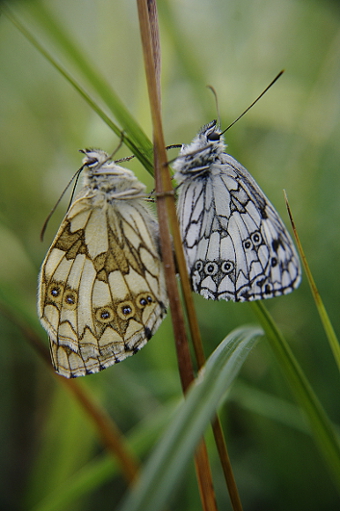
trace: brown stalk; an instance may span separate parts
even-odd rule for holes
[[[185,348],[185,355],[182,338],[187,345],[184,327],[183,313],[179,310],[179,300],[178,291],[171,296],[172,290],[177,288],[173,265],[170,236],[165,235],[165,227],[169,218],[172,232],[178,270],[180,275],[184,301],[196,358],[199,369],[204,366],[206,360],[203,349],[196,313],[193,302],[192,295],[178,223],[170,176],[166,165],[167,159],[165,152],[160,109],[160,49],[156,2],[152,0],[137,0],[138,5],[144,56],[154,131],[154,149],[157,205],[161,236],[166,237],[165,244],[166,249],[162,251],[166,274],[167,285],[172,287],[169,293],[170,304],[176,303],[175,311],[171,308],[182,383],[185,392],[193,377],[192,365],[190,360],[190,374],[189,369],[189,348]],[[212,422],[212,428],[223,471],[234,511],[242,511],[242,506],[235,480],[223,432],[219,419],[217,415]],[[207,456],[205,445],[201,444],[198,450],[203,458]],[[202,501],[204,496],[201,484],[200,488]],[[209,491],[206,486],[204,491]]]
[[[177,257],[179,233],[173,191],[169,172],[166,164],[167,160],[161,119],[159,78],[160,68],[159,35],[158,37],[157,7],[154,0],[137,0],[144,59],[154,133],[154,159],[158,218],[160,226],[160,241],[173,324],[178,362],[183,391],[186,392],[194,377],[184,320],[176,278],[174,258],[172,252],[172,245],[168,220],[169,219],[174,239],[175,250]],[[203,509],[207,511],[217,511],[212,479],[207,450],[203,439],[196,450],[195,463]],[[184,253],[182,258],[185,264]],[[184,252],[180,243],[180,249]]]
[[[102,441],[108,451],[118,460],[123,474],[128,483],[132,483],[135,479],[139,470],[139,462],[130,449],[124,437],[118,428],[115,423],[102,407],[90,395],[88,389],[83,388],[78,381],[68,379],[57,374],[53,369],[49,353],[47,348],[33,328],[23,319],[18,317],[9,307],[1,303],[0,308],[1,312],[13,323],[20,329],[24,337],[40,356],[56,379],[73,395],[93,422]]]

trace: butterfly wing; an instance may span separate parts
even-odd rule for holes
[[[301,278],[300,263],[290,236],[277,213],[248,171],[229,155],[223,153],[218,161],[210,166],[209,172],[183,182],[180,187],[178,209],[183,241],[193,290],[208,299],[221,300],[248,301],[273,297],[289,293],[298,286]]]
[[[49,336],[53,364],[57,372],[67,377],[74,377],[97,372],[126,358],[141,349],[155,332],[166,313],[167,298],[162,267],[159,254],[156,222],[140,200],[119,201],[119,209],[113,205],[94,209],[90,200],[83,197],[71,206],[42,265],[39,290],[39,317]]]

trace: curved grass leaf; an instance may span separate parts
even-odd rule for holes
[[[184,470],[191,459],[196,446],[217,409],[224,394],[236,376],[242,364],[258,339],[264,333],[261,329],[253,327],[244,327],[234,331],[225,338],[210,357],[192,387],[189,391],[185,400],[148,461],[139,481],[134,489],[129,493],[120,507],[120,511],[154,511],[164,508],[170,496],[179,482]]]
[[[120,137],[124,131],[124,139],[132,152],[141,162],[148,172],[153,174],[152,155],[152,144],[141,128],[128,111],[114,91],[111,85],[107,83],[96,68],[84,56],[71,36],[41,2],[32,2],[30,6],[30,12],[39,25],[45,32],[48,39],[53,42],[66,59],[70,61],[73,74],[76,69],[90,85],[101,100],[106,104],[121,126],[121,130],[105,113],[98,104],[66,69],[58,63],[56,58],[41,45],[33,34],[33,29],[28,29],[8,7],[2,7],[3,11],[12,22],[35,47],[67,80],[111,129]]]

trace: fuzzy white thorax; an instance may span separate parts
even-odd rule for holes
[[[190,144],[183,145],[181,149],[178,157],[174,162],[173,166],[176,171],[174,178],[179,182],[181,182],[189,177],[190,174],[203,171],[205,167],[208,171],[209,166],[215,162],[219,157],[219,156],[225,152],[226,146],[222,135],[220,135],[216,119],[208,124],[204,125]]]
[[[114,163],[106,152],[98,149],[86,149],[81,151],[86,155],[83,159],[83,165],[84,169],[83,182],[84,187],[88,189],[95,190],[111,195],[111,198],[141,198],[145,197],[145,191],[146,187],[137,179],[133,172]]]

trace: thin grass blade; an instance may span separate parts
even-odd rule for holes
[[[340,370],[340,345],[334,329],[331,322],[316,285],[309,266],[298,234],[292,213],[288,200],[286,192],[284,191],[286,205],[292,226],[297,245],[302,261],[312,294],[323,326],[331,349],[339,370]]]

